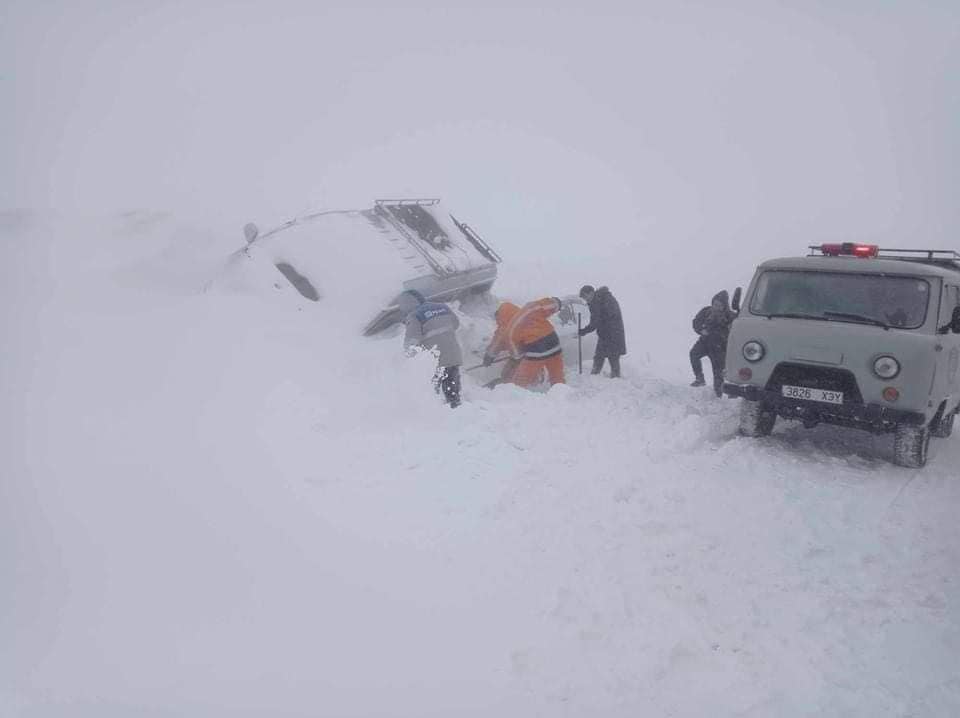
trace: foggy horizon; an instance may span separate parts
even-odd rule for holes
[[[10,158],[0,176],[0,207],[103,213],[143,209],[267,226],[309,209],[365,207],[377,196],[438,196],[505,247],[521,247],[540,231],[565,248],[588,246],[598,251],[627,242],[698,241],[730,245],[765,240],[781,251],[812,240],[858,239],[951,247],[960,224],[953,192],[960,177],[957,115],[960,14],[947,3],[853,3],[837,9],[825,3],[738,3],[724,10],[705,3],[641,3],[633,11],[605,6],[467,9],[426,3],[405,11],[371,3],[357,9],[305,3],[219,5],[215,3],[12,3],[2,11],[0,88],[9,111],[0,122],[0,155]],[[587,210],[602,203],[615,211],[599,214]]]

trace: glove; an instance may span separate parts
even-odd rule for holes
[[[482,362],[482,366],[487,367],[492,364],[494,360],[494,356],[488,353],[485,353]]]
[[[581,328],[578,332],[578,336],[582,337],[586,335],[588,333],[583,329]]]

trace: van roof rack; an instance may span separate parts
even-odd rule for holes
[[[910,261],[919,263],[939,266],[960,271],[960,252],[952,250],[894,248],[882,248],[876,245],[871,245],[856,243],[830,243],[818,245],[812,245],[808,247],[810,251],[808,256],[850,256],[864,258],[890,259],[902,261]]]
[[[935,262],[941,261],[950,262],[960,261],[960,253],[952,250],[910,249],[884,248],[880,248],[878,256],[882,258],[894,258],[918,261]]]

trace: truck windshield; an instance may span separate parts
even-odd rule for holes
[[[822,320],[875,324],[910,329],[919,327],[924,323],[931,293],[928,281],[920,278],[874,274],[864,274],[779,270],[764,271],[760,277],[750,305],[750,313],[768,316],[789,315]]]

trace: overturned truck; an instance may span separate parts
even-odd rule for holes
[[[396,300],[400,293],[411,288],[436,301],[463,300],[491,289],[502,257],[469,226],[444,210],[438,199],[380,199],[370,209],[325,211],[303,215],[262,233],[253,223],[243,229],[248,244],[234,255],[230,262],[243,264],[248,270],[255,266],[260,277],[270,277],[275,287],[290,286],[306,300],[319,301],[326,297],[349,303],[351,315],[357,316],[358,330],[367,335],[375,334],[401,319]]]

